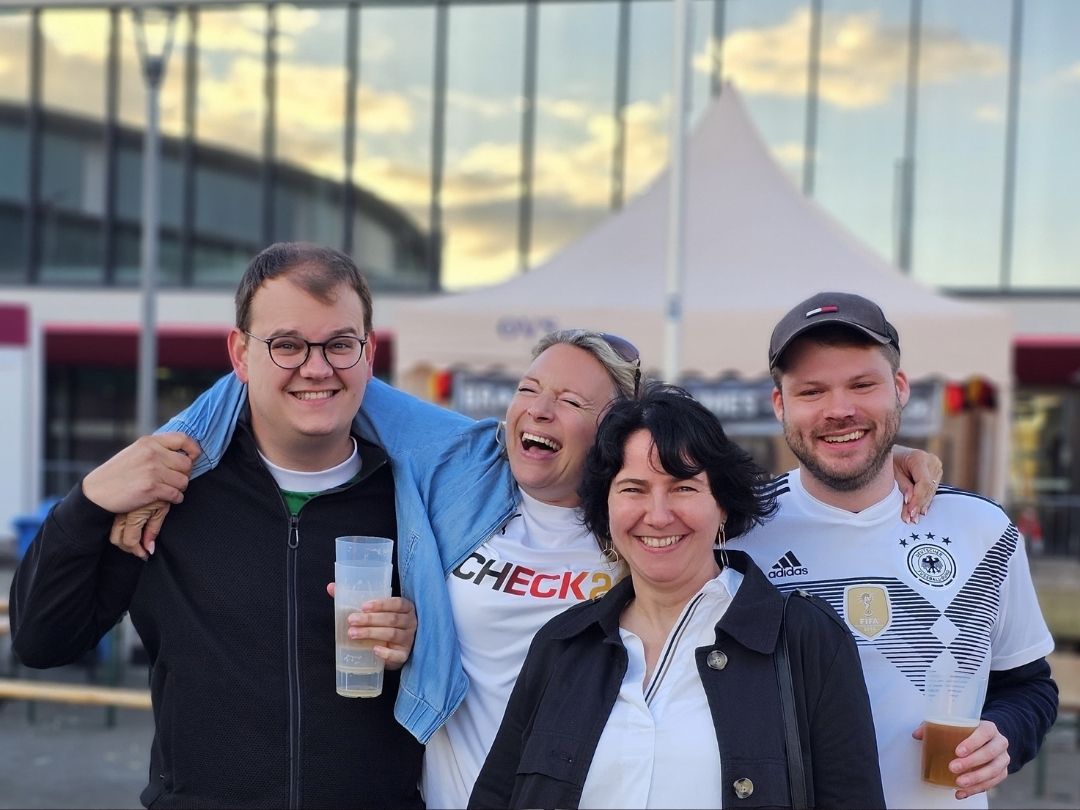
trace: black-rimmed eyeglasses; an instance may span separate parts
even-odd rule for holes
[[[640,353],[636,346],[628,340],[619,336],[601,331],[600,336],[622,360],[635,366],[634,377],[634,399],[638,397],[641,375],[641,362]]]
[[[313,342],[294,336],[280,336],[269,339],[259,337],[248,332],[244,332],[250,337],[266,344],[272,361],[282,369],[294,370],[306,364],[313,346],[320,348],[327,363],[336,370],[345,370],[353,367],[359,362],[363,354],[363,350],[368,340],[366,336],[362,338],[350,335],[340,335],[323,342]]]

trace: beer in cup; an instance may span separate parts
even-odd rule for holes
[[[384,661],[374,654],[373,648],[377,642],[370,640],[356,640],[349,638],[348,615],[359,611],[365,601],[389,597],[391,593],[391,581],[393,541],[387,538],[360,536],[336,537],[335,586],[334,608],[335,615],[336,692],[344,697],[375,697],[382,693]]]
[[[977,669],[963,668],[949,652],[945,651],[927,673],[925,690],[926,704],[924,735],[922,745],[922,780],[930,784],[956,789],[956,776],[947,766],[956,756],[956,746],[974,731],[978,725],[985,696],[988,674],[985,663]]]

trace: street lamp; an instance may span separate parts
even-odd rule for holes
[[[156,371],[157,363],[156,308],[157,277],[159,260],[160,179],[160,90],[173,41],[176,7],[147,8],[135,7],[132,11],[135,39],[146,92],[146,119],[143,146],[141,262],[141,297],[142,313],[139,349],[136,420],[138,436],[152,433],[156,425]]]

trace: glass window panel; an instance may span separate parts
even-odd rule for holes
[[[618,3],[591,2],[576,4],[546,4],[539,7],[536,124],[534,160],[530,265],[538,264],[553,251],[581,235],[608,215],[611,195],[611,175],[615,133],[613,116],[618,18]]]
[[[343,226],[342,217],[343,193],[342,184],[290,167],[279,170],[276,178],[275,201],[275,240],[303,240],[336,247],[341,245]]]
[[[261,247],[261,225],[262,205],[260,163],[252,159],[242,159],[236,153],[216,151],[198,155],[195,181],[196,193],[196,214],[195,231],[196,241],[205,247],[195,251],[194,275],[197,284],[204,280],[217,284],[223,279],[238,280],[248,261]]]
[[[142,219],[142,135],[120,143],[117,153],[116,219],[119,232],[115,268],[117,283],[131,285],[139,283],[141,267],[141,253],[138,245]],[[166,250],[164,244],[167,239],[177,244],[182,218],[183,192],[182,166],[176,141],[163,140],[160,163],[159,238],[159,283],[166,285],[178,285],[181,279],[181,258],[178,250]],[[136,233],[134,241],[137,248],[130,250],[131,231]]]
[[[303,240],[338,246],[343,242],[342,199],[341,186],[345,176],[343,140],[345,124],[345,54],[346,14],[343,8],[299,8],[281,5],[278,10],[277,127],[276,137],[277,161],[304,175],[302,194],[295,196],[295,187],[286,192],[279,184],[277,191],[276,239]]]
[[[25,126],[28,91],[27,56],[30,26],[28,13],[0,13],[0,241],[5,247],[0,253],[0,282],[21,281],[25,276],[25,204],[27,188],[28,143]]]
[[[6,116],[0,116],[0,204],[9,203],[21,204],[25,201],[27,180],[27,141],[26,134],[22,121],[23,115],[13,115],[9,121]]]
[[[213,242],[209,240],[199,240],[194,243],[193,258],[196,280],[198,286],[219,286],[234,290],[251,258],[258,252],[259,246],[253,245],[246,246],[221,242]]]
[[[818,104],[818,121],[814,197],[869,246],[891,262],[896,258],[897,196],[897,168],[903,153],[904,112],[908,39],[908,6],[901,3],[883,4],[875,0],[827,0],[822,20]],[[794,155],[800,159],[791,167],[801,169],[801,147]]]
[[[264,98],[266,30],[267,10],[259,5],[225,9],[207,8],[200,10],[198,29],[198,80],[196,133],[200,143],[219,145],[225,149],[257,157],[262,155],[262,137],[265,102]]]
[[[1075,146],[1080,127],[1080,53],[1076,47],[1080,39],[1080,5],[1070,0],[1042,0],[1024,4],[1024,11],[1013,252],[1011,279],[1014,286],[1028,288],[1080,288],[1080,273],[1077,268],[1080,255],[1080,230],[1077,226],[1077,213],[1080,209],[1080,153]]]
[[[999,283],[1000,244],[1009,40],[1010,1],[1006,0],[935,0],[924,4],[920,51],[913,246],[913,272],[916,277],[943,287],[992,287]]]
[[[427,234],[430,218],[432,111],[435,15],[431,7],[371,8],[365,6],[360,13],[360,38],[358,60],[359,84],[356,97],[357,121],[356,148],[353,182],[359,187],[352,225],[353,255],[375,285],[385,289],[398,283],[413,287],[425,285],[429,273]],[[402,247],[390,252],[384,238],[371,235],[379,230],[372,217],[376,204],[368,194],[399,211],[404,221],[399,236],[415,247],[421,239],[419,262],[416,253]]]
[[[28,81],[29,15],[25,13],[0,12],[0,102],[10,102],[25,103],[28,96]]]
[[[354,182],[385,200],[406,210],[421,227],[426,228],[429,221],[432,82],[435,16],[430,8],[364,8],[360,14],[359,85],[357,93],[357,150]]]
[[[670,104],[672,79],[673,16],[671,3],[650,1],[631,3],[629,70],[625,118],[625,145],[624,202],[628,201],[645,187],[667,163]]]
[[[106,70],[110,22],[108,13],[100,10],[47,10],[41,14],[41,28],[43,40],[43,105],[47,110],[69,112],[100,123],[104,117]]]
[[[195,135],[199,145],[195,159],[195,245],[193,253],[193,271],[195,284],[236,283],[251,256],[261,247],[263,199],[261,181],[265,103],[264,95],[267,10],[260,6],[200,9],[197,36],[199,58]]]
[[[103,278],[103,255],[102,222],[105,194],[105,150],[99,126],[89,126],[83,121],[69,121],[61,123],[47,117],[44,128],[40,203],[37,214],[41,255],[41,279],[46,282],[71,283],[100,283]]]
[[[445,175],[442,200],[444,209],[443,284],[450,289],[502,281],[517,269],[517,227],[521,164],[521,102],[525,19],[524,6],[454,6],[450,9],[446,122]]]
[[[59,10],[42,12],[43,60],[43,147],[40,208],[37,212],[41,266],[40,277],[44,283],[101,283],[104,273],[102,218],[105,209],[106,171],[104,139],[105,71],[109,34],[109,14],[104,11]]]
[[[750,115],[773,155],[801,189],[805,135],[805,114],[810,10],[808,0],[774,0],[768,3],[752,2],[729,2],[726,7],[723,58],[724,77],[733,83],[747,107]]]

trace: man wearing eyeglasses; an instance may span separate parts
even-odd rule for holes
[[[398,674],[388,671],[381,697],[349,700],[335,694],[333,604],[325,589],[333,577],[335,535],[398,536],[394,481],[385,449],[353,432],[352,424],[373,375],[372,301],[368,286],[350,258],[334,250],[301,244],[276,244],[263,251],[249,264],[236,295],[236,324],[227,341],[235,374],[248,386],[247,403],[215,469],[187,484],[198,445],[180,434],[141,439],[93,471],[52,511],[15,574],[11,605],[13,647],[24,663],[38,668],[67,664],[91,648],[128,611],[149,655],[155,726],[149,783],[140,798],[146,806],[274,807],[324,806],[418,807],[422,746],[394,716]],[[368,604],[367,620],[351,630],[352,637],[372,639],[391,670],[402,666],[417,626],[411,604],[397,597]],[[155,500],[173,504],[156,553],[131,556],[109,543],[114,517]]]

